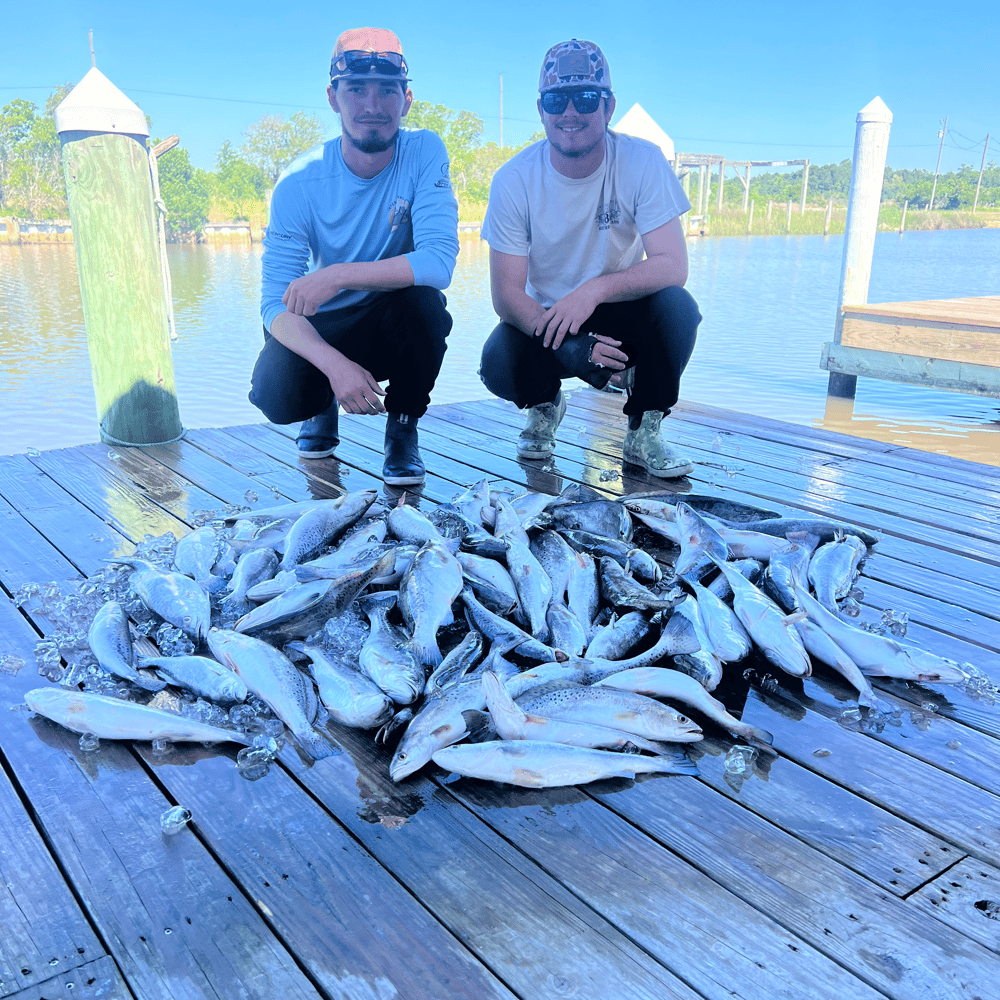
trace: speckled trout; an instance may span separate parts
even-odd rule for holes
[[[28,691],[24,702],[35,712],[75,732],[93,735],[103,739],[155,740],[160,739],[176,742],[234,742],[246,744],[250,741],[243,733],[210,725],[163,710],[116,698],[52,686]]]
[[[251,691],[263,700],[291,731],[302,748],[314,758],[318,759],[340,753],[340,749],[311,726],[310,699],[305,685],[312,684],[291,662],[283,653],[263,641],[235,632],[214,628],[209,631],[208,642],[213,654],[223,663],[235,671]]]
[[[633,777],[639,773],[670,773],[697,774],[697,768],[685,757],[683,763],[667,757],[646,757],[571,746],[552,742],[522,740],[518,741],[499,741],[451,746],[438,751],[433,756],[434,762],[447,770],[467,776],[527,787],[555,787],[581,784],[613,777]]]

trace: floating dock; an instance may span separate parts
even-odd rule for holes
[[[821,367],[843,375],[864,376],[985,396],[1000,397],[1000,296],[841,306],[839,342],[824,344]]]
[[[774,754],[761,754],[750,777],[727,776],[722,761],[733,740],[711,727],[692,749],[701,777],[661,776],[553,790],[525,790],[451,777],[433,767],[396,786],[388,777],[389,753],[364,732],[334,731],[346,752],[307,767],[289,746],[266,778],[246,782],[234,766],[235,748],[177,747],[158,757],[149,745],[106,742],[95,752],[81,752],[76,735],[29,713],[23,692],[44,683],[35,672],[34,644],[52,628],[43,610],[0,600],[0,868],[0,997],[21,1000],[234,1000],[240,998],[615,1000],[870,1000],[994,1000],[1000,996],[1000,711],[989,690],[877,681],[896,723],[864,731],[852,715],[853,693],[831,672],[750,685],[735,714],[774,733]],[[862,621],[877,622],[887,608],[910,616],[908,639],[1000,680],[1000,479],[991,467],[708,407],[680,404],[665,425],[698,464],[691,479],[669,482],[621,474],[622,397],[583,389],[572,394],[555,456],[546,463],[517,462],[513,446],[524,415],[499,400],[433,407],[419,425],[429,476],[414,500],[426,509],[484,476],[551,494],[580,481],[612,495],[666,488],[714,495],[782,512],[836,517],[882,536],[865,569]],[[0,584],[9,595],[28,583],[78,581],[149,535],[186,534],[196,514],[233,504],[270,505],[380,485],[382,421],[343,415],[337,458],[299,462],[289,428],[260,425],[189,431],[184,441],[144,450],[93,445],[0,459]],[[171,838],[160,833],[160,813],[175,803],[193,810],[192,825]]]

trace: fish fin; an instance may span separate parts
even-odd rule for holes
[[[145,690],[152,692],[157,692],[163,690],[167,685],[168,681],[162,679],[160,674],[156,672],[148,673],[142,670],[136,670],[136,678],[132,678],[133,682]]]
[[[228,586],[228,582],[224,576],[218,576],[210,573],[206,580],[200,582],[207,594],[212,594]]]
[[[313,729],[294,734],[295,740],[304,751],[315,760],[338,755],[344,751],[336,742]]]
[[[784,617],[783,624],[788,625],[793,625],[809,617],[808,612],[804,610],[797,610]]]
[[[492,732],[492,720],[488,713],[473,709],[468,709],[461,712],[468,733],[468,737],[471,742],[482,742],[483,738]]]

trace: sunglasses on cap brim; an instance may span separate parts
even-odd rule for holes
[[[331,76],[346,73],[364,75],[373,70],[383,76],[406,76],[407,66],[402,54],[393,52],[373,52],[365,50],[347,50],[331,61]]]
[[[566,109],[571,98],[576,111],[581,114],[591,114],[598,109],[602,97],[610,95],[608,91],[599,88],[573,91],[559,90],[548,91],[540,95],[540,99],[542,110],[550,114],[562,114]]]

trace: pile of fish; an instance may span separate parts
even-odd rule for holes
[[[340,751],[326,722],[374,731],[377,742],[397,744],[389,772],[399,782],[431,762],[459,774],[527,786],[569,785],[644,772],[697,773],[683,747],[703,737],[691,711],[747,743],[769,744],[770,734],[738,720],[715,695],[727,664],[739,664],[755,650],[781,671],[801,679],[819,662],[838,672],[857,690],[859,706],[877,709],[870,675],[957,684],[966,677],[961,665],[847,621],[846,608],[875,536],[849,525],[818,519],[788,519],[707,496],[634,495],[612,500],[576,484],[558,496],[494,491],[486,479],[426,514],[404,503],[380,510],[375,491],[228,515],[156,550],[161,566],[145,551],[115,560],[87,634],[88,654],[57,685],[28,692],[27,706],[85,738],[244,743],[240,762],[267,766],[286,727],[303,753],[317,760]],[[156,631],[161,656],[139,654],[136,621]]]

